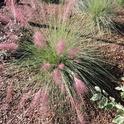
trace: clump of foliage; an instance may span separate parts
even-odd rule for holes
[[[113,10],[113,5],[111,0],[101,0],[103,1],[99,0],[79,0],[78,7],[80,14],[82,11],[82,13],[87,15],[90,19],[89,18],[88,23],[92,24],[91,25],[91,28],[95,28],[91,30],[95,30],[93,31],[97,30],[99,32],[103,31],[107,31],[111,29],[112,28],[114,28],[114,24],[112,20],[112,18],[114,14],[112,10]]]
[[[99,87],[95,87],[97,92],[97,93],[92,96],[91,100],[95,102],[97,102],[99,108],[102,109],[108,110],[115,109],[116,109],[116,115],[112,122],[116,124],[123,124],[124,122],[124,109],[123,105],[120,105],[122,104],[116,102],[114,98],[106,96],[103,96],[102,92],[104,92],[106,95],[106,92],[101,90]],[[116,87],[116,90],[120,91],[122,99],[124,98],[124,86],[119,86],[121,87]]]
[[[116,0],[117,4],[121,5],[119,6],[124,6],[124,0]]]
[[[54,18],[50,19],[49,28],[44,32],[41,30],[35,32],[33,37],[30,41],[26,41],[28,40],[22,42],[20,48],[23,52],[23,56],[18,60],[18,63],[21,64],[21,67],[29,68],[31,70],[36,72],[35,78],[38,80],[38,79],[42,80],[43,84],[37,84],[39,85],[48,86],[48,92],[52,93],[51,94],[50,96],[52,102],[53,101],[55,93],[54,91],[58,92],[59,95],[56,97],[61,100],[57,101],[61,101],[62,97],[64,99],[69,99],[65,101],[69,101],[72,107],[74,106],[79,122],[81,123],[84,121],[83,116],[79,116],[80,114],[83,115],[81,111],[82,107],[78,108],[77,107],[77,101],[80,101],[81,105],[82,103],[82,96],[90,91],[92,93],[96,92],[95,91],[95,86],[98,86],[110,95],[116,99],[116,101],[121,101],[121,100],[117,91],[116,93],[115,87],[119,85],[116,83],[116,79],[103,67],[104,63],[104,61],[100,60],[101,59],[94,55],[98,51],[91,47],[88,43],[87,39],[80,37],[81,35],[80,29],[82,29],[80,24],[79,26],[76,19],[76,22],[73,17],[68,20],[65,21]],[[58,111],[62,113],[63,110]],[[79,115],[79,111],[81,112]]]

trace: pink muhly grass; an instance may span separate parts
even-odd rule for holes
[[[33,98],[31,103],[30,106],[31,109],[35,109],[38,105],[40,101],[41,93],[41,89],[35,93],[34,98]]]
[[[18,45],[14,43],[0,43],[0,50],[5,50],[12,51],[17,49],[18,47]]]
[[[16,22],[16,7],[15,9],[16,5],[16,0],[5,0],[5,3],[7,7],[9,7],[14,17],[14,21]]]
[[[6,102],[8,103],[12,102],[13,94],[14,90],[13,89],[13,82],[10,82],[8,86],[7,85],[6,98]]]
[[[58,65],[58,68],[62,70],[64,69],[65,65],[62,63]]]
[[[74,59],[80,51],[80,49],[78,48],[73,48],[69,50],[68,53],[68,57],[72,59]]]
[[[36,0],[31,0],[31,5],[33,9],[36,9],[36,4],[35,6]]]
[[[12,3],[15,4],[16,0],[5,0],[6,7],[7,5],[9,7]]]
[[[62,93],[63,91],[64,93],[65,89],[62,79],[61,73],[59,69],[55,69],[52,73],[53,80],[58,87],[59,87]]]
[[[48,93],[46,88],[42,90],[40,101],[40,110],[39,108],[40,112],[40,113],[44,114],[48,112],[49,108],[48,107]]]
[[[0,90],[2,88],[4,83],[3,84],[3,80],[4,79],[0,78]]]
[[[60,85],[62,83],[62,79],[60,70],[59,69],[55,69],[52,73],[52,76],[54,81],[56,85]]]
[[[29,93],[22,94],[24,95],[22,96],[20,101],[19,104],[18,108],[19,110],[24,107],[25,104],[27,100],[30,96],[31,95],[31,91],[27,92]]]
[[[66,3],[63,16],[62,18],[64,22],[66,21],[71,14],[73,8],[77,0],[66,0]]]
[[[80,123],[81,124],[85,124],[86,123],[83,115],[80,109],[81,109],[81,103],[77,102],[77,100],[71,96],[70,95],[69,99],[71,103],[73,109],[75,109],[77,116],[77,118]]]
[[[8,24],[10,19],[10,18],[0,13],[0,22],[2,22],[4,24]]]
[[[65,47],[65,42],[62,40],[61,40],[57,43],[56,48],[57,55],[60,55],[64,53]]]
[[[44,48],[46,44],[46,42],[44,40],[43,34],[39,31],[35,32],[35,33],[33,37],[33,39],[34,45],[38,48]]]
[[[32,115],[35,111],[35,110],[39,111],[40,115],[42,112],[42,114],[47,112],[48,110],[48,94],[46,88],[42,90],[41,89],[35,93],[34,98],[33,98],[31,103],[30,106],[28,113],[30,115]]]
[[[49,63],[45,63],[42,65],[42,69],[45,71],[49,70],[51,66],[51,64]]]
[[[84,117],[82,113],[79,109],[76,109],[76,113],[77,113],[78,120],[80,123],[81,124],[85,124],[86,123]]]
[[[26,26],[28,23],[28,18],[24,13],[24,12],[23,8],[16,7],[16,11],[15,16],[16,21],[20,23],[22,27],[23,26]]]
[[[79,95],[82,94],[86,93],[87,91],[86,84],[85,86],[84,82],[79,79],[75,77],[74,78],[74,85],[75,89]]]

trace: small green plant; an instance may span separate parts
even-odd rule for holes
[[[117,4],[121,5],[119,6],[124,6],[124,0],[116,0]]]
[[[82,14],[86,14],[89,18],[88,23],[92,24],[91,25],[91,28],[95,28],[91,30],[98,30],[98,32],[105,31],[107,31],[111,29],[112,28],[114,28],[114,22],[113,24],[112,18],[114,14],[112,10],[113,10],[112,1],[110,0],[80,0],[78,4],[78,8],[80,13],[82,12]]]
[[[124,106],[123,106],[119,103],[116,102],[114,98],[105,96],[104,94],[103,96],[103,93],[107,95],[105,91],[103,91],[98,87],[96,86],[95,88],[97,93],[92,96],[91,100],[95,102],[97,102],[98,107],[102,109],[108,110],[109,108],[109,110],[114,109],[118,110],[116,111],[116,115],[112,122],[116,124],[124,124]],[[121,87],[116,87],[116,91],[117,90],[121,92],[121,96],[123,100],[124,98],[124,86],[119,86]]]

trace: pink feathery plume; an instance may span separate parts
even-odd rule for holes
[[[49,70],[51,66],[51,64],[49,63],[45,63],[42,65],[42,69],[45,71]]]
[[[1,23],[6,25],[7,23],[8,25],[10,18],[9,20],[9,16],[8,18],[7,16],[0,13],[0,21]]]
[[[80,48],[73,48],[69,50],[68,53],[68,57],[72,59],[74,59],[80,51]]]
[[[6,100],[7,104],[8,103],[12,102],[13,94],[14,90],[13,92],[13,82],[10,82],[8,86],[7,87]]]
[[[75,77],[74,78],[74,86],[78,94],[83,94],[87,92],[87,90],[86,86],[83,81],[82,81],[79,79]]]
[[[59,69],[55,69],[52,73],[52,76],[54,81],[56,85],[60,85],[62,82],[61,74]]]
[[[41,99],[40,104],[40,110],[41,112],[39,113],[44,113],[42,114],[47,113],[48,109],[48,93],[46,88],[42,90],[41,96],[40,101]]]
[[[65,89],[62,79],[61,73],[59,69],[55,69],[52,73],[53,80],[57,86],[61,89],[61,92],[64,92],[65,90]]]
[[[64,53],[65,47],[65,42],[62,40],[61,40],[57,43],[56,47],[56,51],[58,55],[60,55]]]
[[[14,17],[14,21],[16,22],[16,0],[5,0],[5,3],[7,7],[9,7]]]
[[[31,91],[27,92],[29,93],[22,94],[24,95],[22,96],[20,101],[19,104],[18,108],[19,110],[24,107],[25,104],[27,100],[30,96],[31,95]]]
[[[62,63],[58,65],[58,68],[62,70],[64,69],[65,65]]]
[[[1,43],[0,46],[0,50],[5,50],[12,51],[17,49],[18,47],[18,45],[14,43]]]
[[[36,4],[35,6],[36,0],[31,0],[31,5],[33,9],[36,9]]]
[[[79,102],[74,98],[71,96],[70,95],[69,99],[71,103],[73,109],[75,109],[77,116],[77,118],[80,124],[86,124],[86,122],[82,113],[80,109],[81,109],[82,104],[81,104],[79,100]]]
[[[66,3],[63,16],[62,18],[64,22],[68,19],[71,14],[72,10],[73,9],[75,4],[77,0],[66,0]]]
[[[39,105],[40,101],[39,100],[41,97],[41,91],[42,93],[41,89],[35,93],[34,98],[33,98],[31,103],[30,106],[31,110],[33,110]]]
[[[25,16],[25,11],[27,11],[22,8],[16,7],[15,10],[16,10],[15,17],[16,21],[20,23],[22,27],[23,26],[26,26],[28,23],[28,18],[26,14]],[[14,13],[13,14],[14,16]]]
[[[42,33],[39,31],[35,32],[35,33],[33,37],[34,41],[33,39],[34,45],[38,48],[44,48],[46,44],[45,40],[44,42],[44,37]]]
[[[2,88],[4,83],[3,84],[3,80],[4,79],[0,78],[0,90]]]
[[[86,123],[83,115],[80,109],[76,108],[76,112],[77,114],[78,120],[80,123],[81,124],[85,124]]]
[[[9,8],[12,3],[12,1],[15,5],[16,1],[17,0],[5,0],[6,7],[7,5]]]

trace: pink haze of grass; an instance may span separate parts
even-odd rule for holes
[[[45,71],[48,71],[50,69],[51,65],[50,63],[45,63],[42,65],[42,69]]]
[[[59,69],[63,70],[65,66],[63,63],[60,63],[58,66]]]
[[[80,109],[81,109],[82,105],[81,106],[81,102],[79,102],[74,98],[71,96],[70,95],[69,99],[71,103],[73,109],[75,109],[77,116],[77,118],[80,124],[86,124],[86,122],[83,114]]]
[[[65,0],[66,2],[65,8],[64,9],[64,13],[62,18],[64,22],[68,19],[71,14],[75,4],[76,4],[77,0]]]
[[[68,52],[68,57],[72,59],[74,59],[80,51],[80,48],[71,48]]]
[[[18,108],[19,110],[23,108],[26,102],[30,97],[31,95],[31,91],[27,92],[29,93],[24,93],[20,100]]]
[[[2,22],[4,24],[8,24],[10,19],[9,20],[9,16],[8,18],[7,16],[2,14],[1,12],[0,14],[0,22]]]
[[[16,4],[16,0],[6,0],[5,2],[7,7],[9,8],[14,18],[14,22],[16,23],[19,22],[21,26],[25,26],[29,23],[28,22],[32,16],[32,12],[33,12],[32,8],[30,8],[27,6],[26,8],[18,5]]]
[[[6,96],[6,102],[8,103],[12,102],[13,94],[14,90],[13,92],[14,88],[13,90],[13,82],[10,82],[7,87]]]
[[[56,51],[57,55],[60,55],[64,53],[65,47],[65,42],[62,40],[58,41],[58,42],[56,46]]]
[[[61,73],[59,69],[57,68],[52,72],[52,76],[53,80],[58,87],[60,88],[61,92],[65,92],[65,87],[63,83]]]
[[[82,94],[86,93],[87,91],[86,84],[85,86],[84,82],[79,79],[75,77],[74,78],[74,87],[79,95]]]
[[[34,45],[38,48],[44,48],[46,46],[46,42],[44,41],[44,37],[42,33],[39,31],[35,32],[35,33],[33,37],[33,39]]]
[[[39,115],[44,118],[44,115],[45,117],[50,110],[49,109],[48,94],[47,88],[42,88],[44,89],[40,89],[35,93],[33,98],[30,104],[30,106],[27,111],[27,115],[32,118],[33,115],[36,116],[36,114],[35,112],[37,111],[38,113],[37,114],[41,114]]]
[[[12,51],[17,49],[18,47],[18,45],[14,43],[1,43],[0,46],[0,50],[5,50]]]

